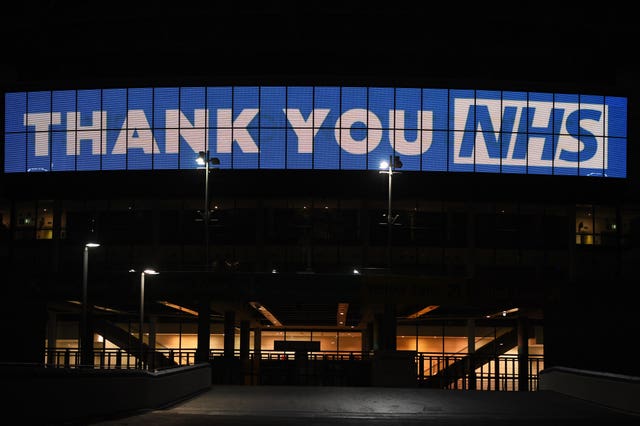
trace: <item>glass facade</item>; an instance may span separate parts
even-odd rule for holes
[[[473,246],[475,264],[480,267],[539,266],[558,272],[566,271],[566,253],[572,242],[577,247],[597,247],[601,256],[622,254],[618,263],[635,248],[638,211],[630,207],[591,204],[534,206],[529,204],[481,203],[462,205],[453,202],[425,203],[419,200],[403,199],[394,204],[394,210],[399,215],[391,243],[395,264],[407,268],[418,268],[435,272],[468,268],[467,250]],[[382,203],[326,198],[265,200],[242,198],[226,198],[212,200],[212,223],[209,230],[213,265],[218,270],[256,271],[313,269],[318,271],[345,270],[356,267],[384,265],[388,237],[384,217],[386,210]],[[103,201],[64,200],[60,201],[42,200],[0,202],[2,229],[0,237],[5,241],[56,240],[70,247],[93,235],[106,246],[101,261],[117,265],[131,265],[146,259],[170,268],[195,267],[203,263],[201,246],[204,240],[200,201],[190,199],[171,199],[152,201],[130,199]],[[572,222],[576,237],[569,237]],[[69,261],[63,249],[61,262]],[[623,262],[619,264],[622,273],[625,269]]]

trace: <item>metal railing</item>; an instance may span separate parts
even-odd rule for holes
[[[519,359],[517,355],[502,355],[484,356],[455,353],[426,353],[416,353],[416,379],[419,386],[447,389],[501,391],[518,391],[520,386],[519,373]],[[94,365],[90,368],[103,369],[138,369],[138,348],[130,350],[122,349],[94,349]],[[306,363],[313,364],[344,362],[351,361],[350,365],[369,363],[375,354],[371,351],[318,351],[305,353],[302,360]],[[261,375],[260,363],[268,363],[272,366],[279,361],[289,361],[300,360],[294,351],[261,350],[259,354],[251,350],[247,356],[252,368],[244,374]],[[53,368],[82,368],[79,350],[74,348],[54,349],[47,349],[45,364]],[[170,349],[156,349],[156,354],[161,354],[176,365],[194,365],[196,348]],[[527,386],[530,391],[538,390],[538,374],[544,367],[543,355],[529,355],[527,370]],[[212,349],[209,356],[212,361],[225,358],[224,349]],[[323,374],[334,370],[336,374],[345,374],[344,369],[319,369]],[[235,349],[233,359],[240,360],[240,351]],[[142,369],[158,369],[147,362]],[[289,367],[283,362],[280,368],[284,370]],[[251,383],[261,383],[258,378]],[[335,378],[334,382],[340,383],[339,378]]]
[[[305,359],[312,361],[331,361],[361,360],[371,358],[375,352],[372,351],[313,351],[305,353]],[[259,353],[260,360],[294,360],[296,355],[295,351],[261,350]],[[212,358],[224,357],[224,350],[220,349],[212,349],[209,356]],[[250,351],[249,355],[249,359],[256,360],[256,351]],[[240,358],[240,351],[235,349],[233,357]]]
[[[519,369],[519,357],[515,355],[474,355],[455,353],[417,353],[416,358],[418,369],[418,381],[419,385],[448,389],[466,389],[509,391],[518,391],[520,386]],[[527,361],[527,384],[528,390],[538,390],[538,374],[544,367],[544,360],[542,355],[529,355]]]
[[[98,369],[134,369],[138,368],[139,348],[125,349],[115,348],[117,349],[94,349],[93,354],[93,366],[89,366]],[[45,365],[57,368],[73,368],[90,367],[81,364],[81,358],[79,350],[74,348],[54,349],[51,348],[46,350],[46,354]],[[188,348],[186,349],[156,349],[155,353],[163,356],[177,365],[194,365],[196,348]],[[143,369],[156,369],[156,367],[148,362],[143,363]]]

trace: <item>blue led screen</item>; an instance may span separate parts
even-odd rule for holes
[[[400,156],[406,171],[426,171],[626,177],[627,98],[606,96],[502,91],[358,87],[174,87],[18,92],[5,93],[5,173],[72,171],[182,169],[197,169],[197,153],[208,149],[211,157],[218,157],[222,169],[277,169],[374,170],[391,155]]]

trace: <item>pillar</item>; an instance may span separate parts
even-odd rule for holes
[[[374,326],[373,322],[366,322],[366,328],[362,332],[362,345],[361,350],[364,352],[368,352],[374,349],[373,347],[374,333]]]
[[[254,359],[258,359],[258,361],[261,357],[261,328],[257,327],[254,330]]]
[[[374,354],[371,366],[371,386],[411,387],[417,386],[417,378],[416,374],[417,368],[415,356],[416,351],[398,351],[396,340],[397,335],[396,312],[396,306],[392,303],[386,303],[381,314],[376,315],[376,319],[379,320],[380,340],[380,348]]]
[[[383,315],[379,313],[374,314],[374,318],[372,326],[372,336],[371,334],[372,339],[371,344],[372,342],[372,350],[378,351],[383,349],[382,338],[383,331],[382,327],[383,321]]]
[[[55,352],[57,341],[57,313],[50,311],[48,312],[47,331],[47,350],[48,348],[47,357],[47,364],[51,366],[56,366],[56,350]]]
[[[210,341],[211,327],[210,316],[211,310],[209,300],[205,298],[200,304],[198,312],[198,324],[197,347],[195,357],[195,362],[197,363],[209,361],[210,349]]]
[[[235,311],[226,311],[224,315],[224,358],[233,358],[235,350]]]
[[[248,320],[242,320],[240,323],[240,358],[243,360],[248,360],[250,351],[250,324]]]
[[[476,381],[475,365],[474,358],[476,350],[475,345],[475,319],[467,319],[468,345],[467,367],[468,379],[468,390],[476,390],[477,386]]]
[[[149,321],[149,338],[148,343],[149,349],[150,351],[154,351],[156,346],[156,342],[157,320],[157,316],[153,315],[151,315]]]
[[[148,354],[146,359],[150,364],[151,369],[156,369],[156,356],[155,352],[156,344],[156,336],[157,316],[153,315],[149,317],[149,329],[148,346],[147,350]]]
[[[242,383],[247,385],[251,384],[251,372],[250,351],[250,322],[247,320],[240,320],[240,363],[241,367]]]
[[[261,351],[261,328],[257,326],[254,330],[254,354],[252,366],[252,377],[251,384],[256,385],[260,384],[260,373]]]
[[[397,338],[396,310],[394,304],[388,303],[384,305],[383,313],[379,313],[375,315],[374,334],[374,350],[387,351],[395,351],[397,347],[396,336]]]
[[[383,332],[384,348],[386,350],[395,351],[397,348],[397,334],[396,311],[395,304],[387,303],[384,308],[384,313],[383,317],[384,323],[384,334]]]
[[[522,316],[518,318],[517,326],[518,334],[517,340],[518,342],[518,391],[529,391],[528,362],[529,355],[528,346],[529,333],[528,330],[529,326],[528,317]]]

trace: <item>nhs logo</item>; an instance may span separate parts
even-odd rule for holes
[[[450,164],[452,170],[463,171],[619,177],[626,177],[626,99],[596,96],[516,92],[501,92],[500,97],[493,92],[460,91],[452,102],[450,113],[452,133],[452,142]]]
[[[608,115],[607,106],[602,104],[582,104],[562,102],[532,102],[513,100],[490,100],[478,98],[474,99],[456,99],[454,109],[460,113],[454,114],[454,129],[463,129],[463,132],[454,132],[453,162],[457,164],[500,165],[510,168],[539,167],[543,168],[594,169],[602,169],[607,162],[608,141],[604,118]]]

